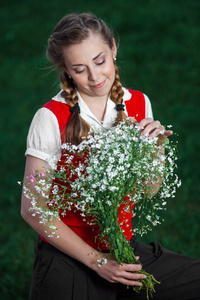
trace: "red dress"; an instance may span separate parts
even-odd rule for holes
[[[91,246],[96,249],[106,250],[107,248],[106,244],[97,238],[99,231],[99,227],[96,225],[88,225],[87,223],[80,214],[81,212],[71,210],[73,211],[67,211],[64,217],[60,215],[61,220],[82,239]],[[53,100],[52,100],[42,106],[52,111],[55,115],[58,121],[62,144],[64,140],[64,133],[66,126],[68,120],[71,114],[69,110],[71,109],[67,104]],[[129,90],[132,96],[130,100],[126,101],[125,102],[126,107],[129,117],[133,117],[139,122],[145,118],[145,99],[143,93],[136,91]],[[124,210],[126,203],[120,206],[119,211],[118,221],[121,228],[128,241],[132,238],[132,227],[131,223],[132,215],[132,211],[135,204],[131,204],[129,211]],[[62,156],[58,163],[58,170],[62,163]],[[47,241],[41,236],[40,236],[42,240]]]

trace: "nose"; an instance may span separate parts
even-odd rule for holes
[[[91,81],[96,81],[98,79],[99,75],[98,71],[93,67],[94,68],[90,68],[89,70],[88,79]]]

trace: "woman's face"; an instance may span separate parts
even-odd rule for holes
[[[115,42],[112,50],[103,40],[99,35],[93,35],[79,44],[75,44],[66,48],[64,51],[64,60],[66,68],[66,71],[73,79],[76,82],[77,88],[83,99],[85,100],[97,97],[107,98],[108,96],[115,78],[115,70],[113,60],[116,55],[116,47]]]

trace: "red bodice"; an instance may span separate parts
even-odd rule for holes
[[[67,211],[65,216],[60,215],[62,221],[72,230],[87,243],[94,248],[103,250],[107,249],[106,244],[97,238],[99,233],[99,227],[96,225],[89,225],[80,214],[82,212],[72,210],[71,211]],[[133,117],[139,122],[145,117],[145,100],[144,96],[141,92],[129,90],[132,96],[130,100],[125,101],[126,108],[128,113],[128,116]],[[64,131],[69,118],[71,114],[69,110],[70,108],[67,104],[53,100],[51,100],[43,106],[52,111],[55,115],[58,121],[62,143],[64,136]],[[128,199],[127,197],[127,202],[120,206],[119,210],[118,221],[120,226],[123,231],[125,236],[128,241],[132,238],[132,226],[131,222],[132,216],[132,211],[135,205],[135,204],[130,205],[128,210]],[[58,162],[58,169],[62,166],[63,162],[63,158],[61,155],[61,159]],[[46,240],[42,237],[41,237],[44,241]]]

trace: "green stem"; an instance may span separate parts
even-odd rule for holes
[[[107,241],[110,246],[110,255],[116,259],[119,264],[127,263],[128,264],[141,264],[136,258],[133,249],[130,245],[122,231],[118,223],[118,210],[116,209],[110,211],[109,216],[107,214],[106,218],[102,216],[103,222],[99,224],[102,232],[107,237]],[[137,273],[145,274],[148,277],[145,279],[141,279],[142,286],[138,287],[139,286],[133,286],[133,290],[139,293],[141,289],[146,289],[147,295],[147,299],[149,299],[149,293],[152,297],[153,292],[155,292],[154,285],[155,283],[159,283],[154,277],[154,276],[146,272],[143,269]]]

